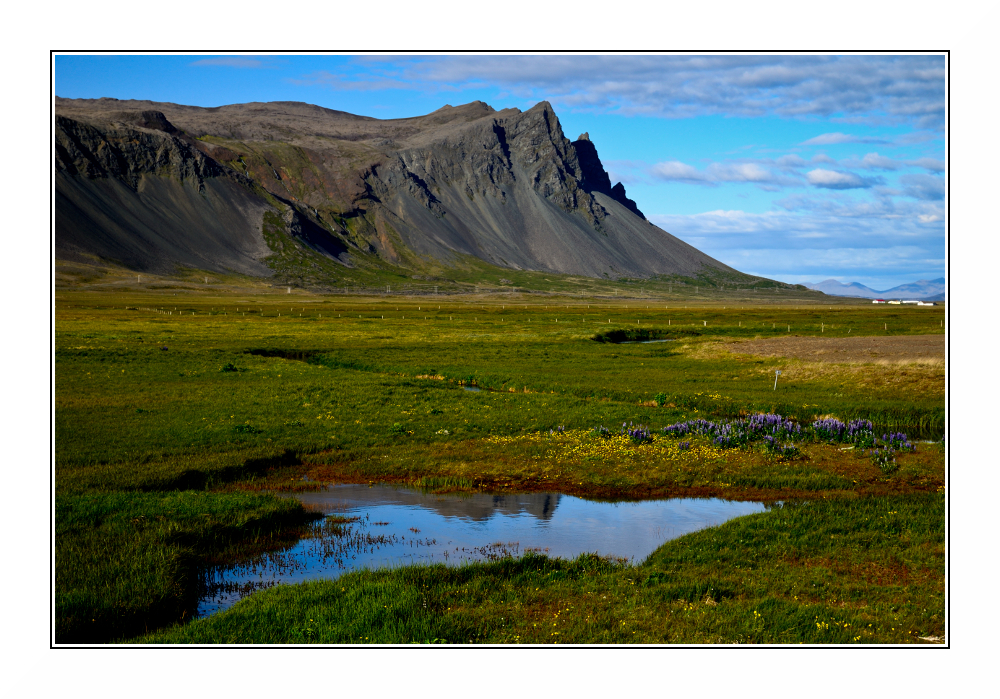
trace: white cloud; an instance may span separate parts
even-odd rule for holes
[[[931,172],[940,173],[945,172],[945,162],[941,160],[924,157],[905,163],[908,165],[923,168]]]
[[[860,167],[867,169],[895,170],[902,166],[900,162],[874,152],[866,154],[860,163]]]
[[[942,134],[936,131],[921,130],[903,134],[896,139],[896,143],[903,145],[912,145],[942,138]]]
[[[847,189],[867,188],[871,186],[871,183],[853,173],[834,171],[823,169],[815,169],[806,174],[807,181],[815,187],[840,190]]]
[[[649,170],[650,174],[655,178],[660,180],[669,181],[689,182],[703,184],[712,184],[708,175],[687,164],[677,161],[670,161],[653,165]]]
[[[823,200],[811,200],[819,207],[812,212],[773,211],[753,213],[736,210],[718,210],[692,215],[648,215],[652,222],[717,259],[744,272],[788,281],[802,279],[809,275],[850,280],[882,280],[872,288],[886,288],[917,279],[944,276],[943,212],[939,205],[917,202],[895,206],[890,202],[839,202],[824,210]]]
[[[745,161],[718,163],[711,163],[703,171],[680,161],[670,161],[653,165],[648,170],[649,175],[655,180],[693,183],[705,185],[715,185],[723,182],[756,184],[760,186],[773,185],[801,185],[798,179],[785,174],[778,173],[762,165],[769,164],[769,161]],[[769,187],[767,191],[775,191],[774,187]]]
[[[875,186],[871,189],[875,195],[881,197],[887,197],[902,196],[902,190],[896,188],[885,186]]]
[[[645,172],[651,181],[674,182],[714,186],[724,183],[740,183],[753,184],[765,191],[774,192],[786,187],[801,187],[809,185],[815,188],[834,191],[875,189],[875,195],[881,199],[902,195],[928,201],[939,200],[943,195],[943,183],[939,178],[928,175],[902,175],[897,186],[888,186],[885,178],[877,175],[863,176],[845,168],[861,168],[873,171],[893,171],[916,164],[913,162],[902,162],[873,152],[859,158],[841,160],[837,169],[818,167],[802,173],[806,161],[797,155],[785,155],[775,159],[743,159],[710,163],[702,169],[680,161],[668,161],[645,167]],[[933,167],[940,162],[925,158],[920,161],[925,167]],[[820,160],[834,162],[823,155]]]
[[[730,164],[714,163],[706,169],[711,177],[717,181],[736,182],[745,182],[762,183],[774,181],[774,174],[754,163],[734,163]]]
[[[850,216],[823,211],[800,213],[781,211],[750,213],[739,210],[718,210],[692,215],[649,215],[651,221],[685,240],[689,237],[697,237],[714,250],[727,249],[739,250],[784,248],[808,250],[825,256],[836,255],[841,248],[863,249],[908,246],[928,247],[943,246],[941,220],[931,220],[935,214],[918,214],[914,212],[904,217]],[[929,229],[923,223],[939,224]]]
[[[828,133],[809,139],[801,144],[799,145],[830,145],[853,142],[853,137],[839,132],[835,132],[833,133]]]
[[[802,167],[807,165],[807,162],[799,156],[794,154],[782,156],[775,161],[779,166],[786,167]]]
[[[859,199],[854,194],[843,191],[817,196],[810,194],[793,194],[775,202],[776,205],[789,212],[807,213],[811,215],[831,216],[841,220],[864,218],[896,221],[902,227],[900,235],[904,235],[906,226],[924,216],[936,217],[936,220],[943,220],[944,209],[938,202],[924,201],[918,202],[894,199],[892,195],[899,195],[903,192],[875,186],[876,197],[872,199]]]
[[[882,144],[889,143],[886,140],[872,137],[865,137],[855,136],[838,132],[826,133],[807,140],[798,145],[833,145],[849,143],[859,143]]]
[[[900,177],[900,181],[904,188],[903,195],[922,200],[933,201],[942,200],[945,195],[945,182],[943,178],[924,174],[907,174]]]
[[[351,70],[358,85],[395,79],[415,90],[437,91],[487,85],[529,99],[547,99],[557,106],[589,111],[681,118],[712,114],[747,117],[769,115],[798,118],[843,116],[864,123],[917,124],[922,128],[940,129],[944,124],[945,64],[944,56],[688,55],[624,55],[510,56],[470,55],[462,56],[370,56],[354,59]]]

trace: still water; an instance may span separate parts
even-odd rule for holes
[[[739,516],[764,511],[764,504],[713,499],[677,499],[630,502],[596,502],[556,493],[516,494],[512,495],[458,494],[438,495],[389,486],[339,485],[316,492],[295,495],[309,508],[325,514],[358,519],[334,531],[320,521],[311,535],[284,551],[264,555],[247,564],[209,571],[206,578],[207,594],[199,604],[199,615],[224,609],[254,591],[281,583],[296,583],[313,579],[330,579],[357,568],[390,567],[415,563],[456,565],[471,561],[493,560],[507,555],[518,556],[530,550],[555,557],[574,558],[584,552],[641,561],[665,541]]]

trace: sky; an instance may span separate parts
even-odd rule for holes
[[[552,104],[568,139],[587,131],[614,183],[620,180],[649,220],[715,258],[746,273],[796,283],[824,281],[858,282],[878,290],[945,275],[946,115],[946,57],[940,54],[763,55],[616,55],[191,55],[56,55],[55,94],[60,97],[142,99],[208,107],[255,101],[293,100],[378,118],[402,118],[425,114],[444,106],[481,100],[496,108],[528,108],[545,99]]]

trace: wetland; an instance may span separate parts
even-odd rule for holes
[[[392,568],[410,564],[460,565],[471,562],[499,560],[531,551],[570,560],[587,553],[632,562],[642,561],[666,540],[724,522],[736,516],[765,511],[764,504],[714,499],[684,499],[612,502],[596,502],[552,492],[498,495],[479,493],[432,493],[392,486],[347,484],[295,495],[306,508],[325,516],[306,537],[289,549],[263,553],[239,564],[206,571],[206,595],[199,601],[199,616],[230,607],[248,591],[318,579],[332,579],[354,569]]]
[[[211,294],[162,290],[56,292],[55,643],[203,643],[926,643],[944,630],[945,366],[936,353],[943,337],[943,308],[788,305],[679,304],[669,299],[640,312],[608,299],[456,297],[429,299],[269,294],[265,290],[235,289]],[[330,493],[388,488],[473,504],[503,502],[488,519],[545,525],[526,504],[560,493],[552,519],[584,502],[715,498],[756,510],[730,520],[711,519],[637,549],[620,551],[589,544],[564,549],[517,532],[463,540],[395,514],[350,521],[360,510],[320,503]],[[271,585],[266,577],[214,577],[217,592],[242,601],[201,619],[211,574],[285,556],[295,569],[295,546],[321,546],[316,530],[429,554],[428,539],[473,551],[457,565],[439,550],[412,565],[347,569],[300,583]],[[753,415],[778,416],[797,428],[767,440],[748,425]],[[851,351],[856,335],[878,343],[875,355]],[[855,421],[872,423],[862,442],[846,436]],[[594,340],[609,330],[622,330],[619,342]],[[646,327],[659,336],[629,336]],[[618,513],[647,504],[618,504]],[[764,510],[757,502],[786,503]]]

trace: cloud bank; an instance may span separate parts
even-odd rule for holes
[[[869,178],[863,178],[853,173],[820,169],[815,169],[806,174],[807,181],[813,186],[822,188],[839,190],[868,188],[879,182]]]
[[[780,55],[636,56],[625,55],[597,56],[494,56],[473,55],[420,57],[376,56],[355,58],[349,73],[310,76],[306,79],[338,89],[381,89],[388,87],[439,92],[490,86],[525,100],[548,100],[561,107],[599,112],[679,118],[713,115],[756,117],[771,115],[789,118],[839,117],[851,123],[906,124],[919,129],[940,130],[944,123],[945,60],[943,56],[811,56]],[[828,132],[809,141],[810,145],[854,142],[875,144],[881,141]]]
[[[917,279],[939,276],[944,268],[943,211],[939,204],[917,203],[902,205],[887,202],[871,204],[802,199],[787,210],[752,213],[736,210],[720,210],[691,215],[650,215],[652,222],[717,259],[746,273],[795,282],[834,277],[843,281],[860,281],[876,288],[886,288]]]

